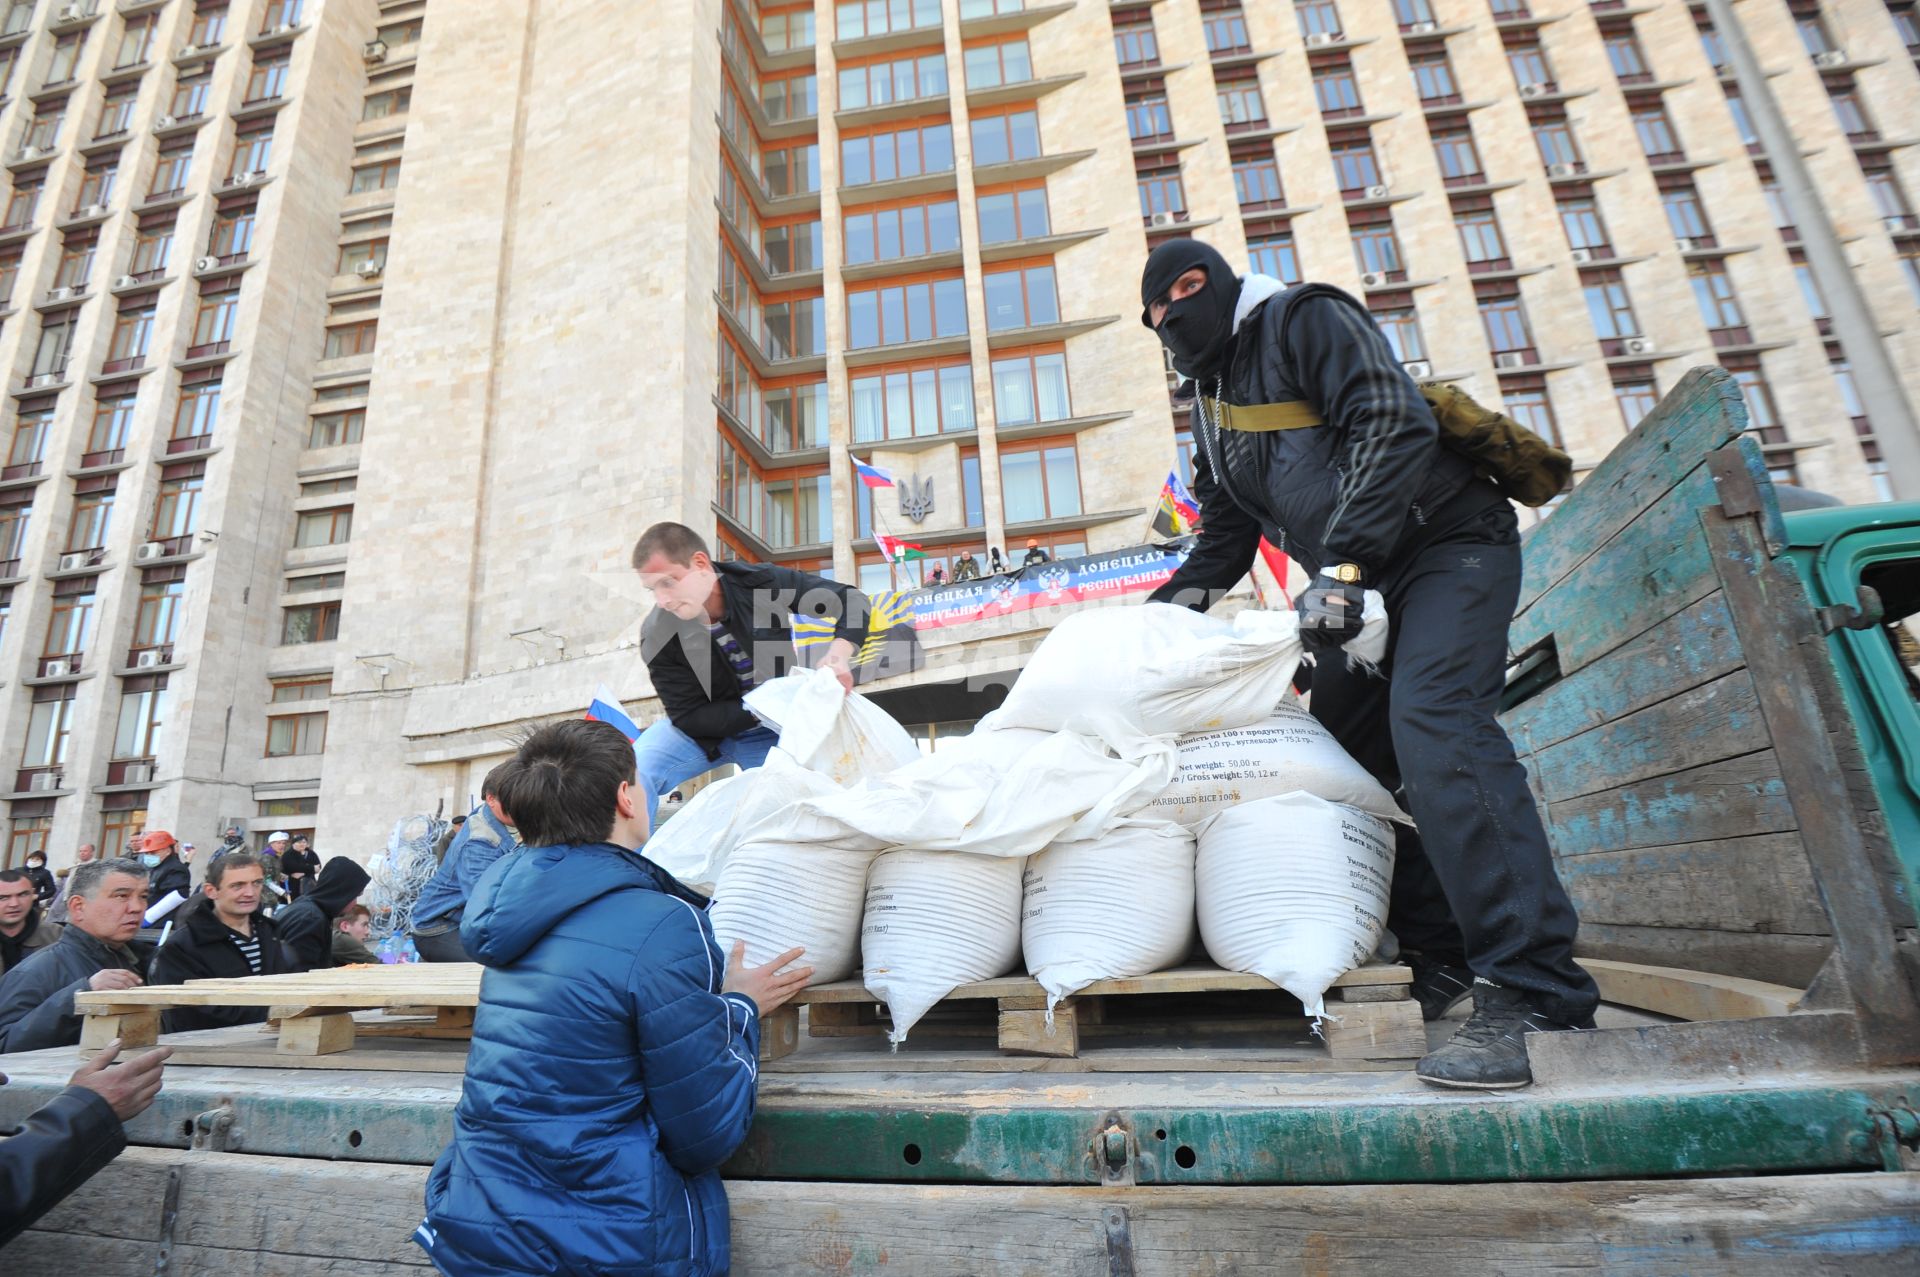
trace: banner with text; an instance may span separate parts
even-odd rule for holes
[[[921,630],[971,622],[1041,607],[1089,601],[1154,589],[1170,578],[1186,556],[1186,547],[1145,545],[1057,561],[974,581],[913,591],[909,596],[914,610],[914,627]]]

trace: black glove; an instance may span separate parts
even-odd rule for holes
[[[1303,649],[1315,653],[1337,651],[1346,643],[1359,635],[1363,627],[1364,591],[1363,585],[1342,583],[1323,572],[1299,596],[1295,603]]]

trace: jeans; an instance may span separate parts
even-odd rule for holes
[[[433,929],[446,924],[437,922],[425,932],[413,931],[412,936],[415,948],[424,963],[469,962],[473,960],[464,948],[457,923],[444,930]]]
[[[633,745],[642,789],[647,795],[649,825],[654,821],[658,800],[684,782],[728,762],[745,769],[762,766],[770,750],[779,742],[777,734],[760,726],[721,741],[718,759],[709,759],[703,748],[664,717],[647,727]]]

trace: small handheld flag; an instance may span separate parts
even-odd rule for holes
[[[851,458],[858,478],[870,488],[894,487],[895,483],[893,476],[888,472],[880,468],[861,461],[856,457]]]
[[[584,716],[587,720],[606,722],[618,728],[630,742],[636,740],[642,731],[625,712],[611,690],[602,684],[597,687],[596,692]]]
[[[1181,536],[1192,530],[1199,523],[1199,509],[1196,501],[1177,471],[1170,471],[1159,496],[1158,505],[1152,524],[1152,532],[1162,536]]]

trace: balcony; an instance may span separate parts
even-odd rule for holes
[[[129,648],[123,673],[136,673],[176,668],[174,645],[169,643],[149,646],[136,645]]]
[[[15,793],[0,797],[16,801],[29,798],[61,796],[73,792],[65,786],[64,767],[57,765],[21,768],[16,774]]]
[[[79,679],[83,675],[82,666],[84,657],[82,653],[43,655],[37,662],[34,680],[41,682],[55,682]]]
[[[105,547],[89,547],[62,552],[55,562],[55,568],[47,573],[50,579],[60,579],[85,575],[104,570],[106,555]],[[75,657],[76,666],[79,657]]]
[[[155,758],[135,758],[109,762],[104,790],[111,790],[123,788],[142,788],[154,785]]]

